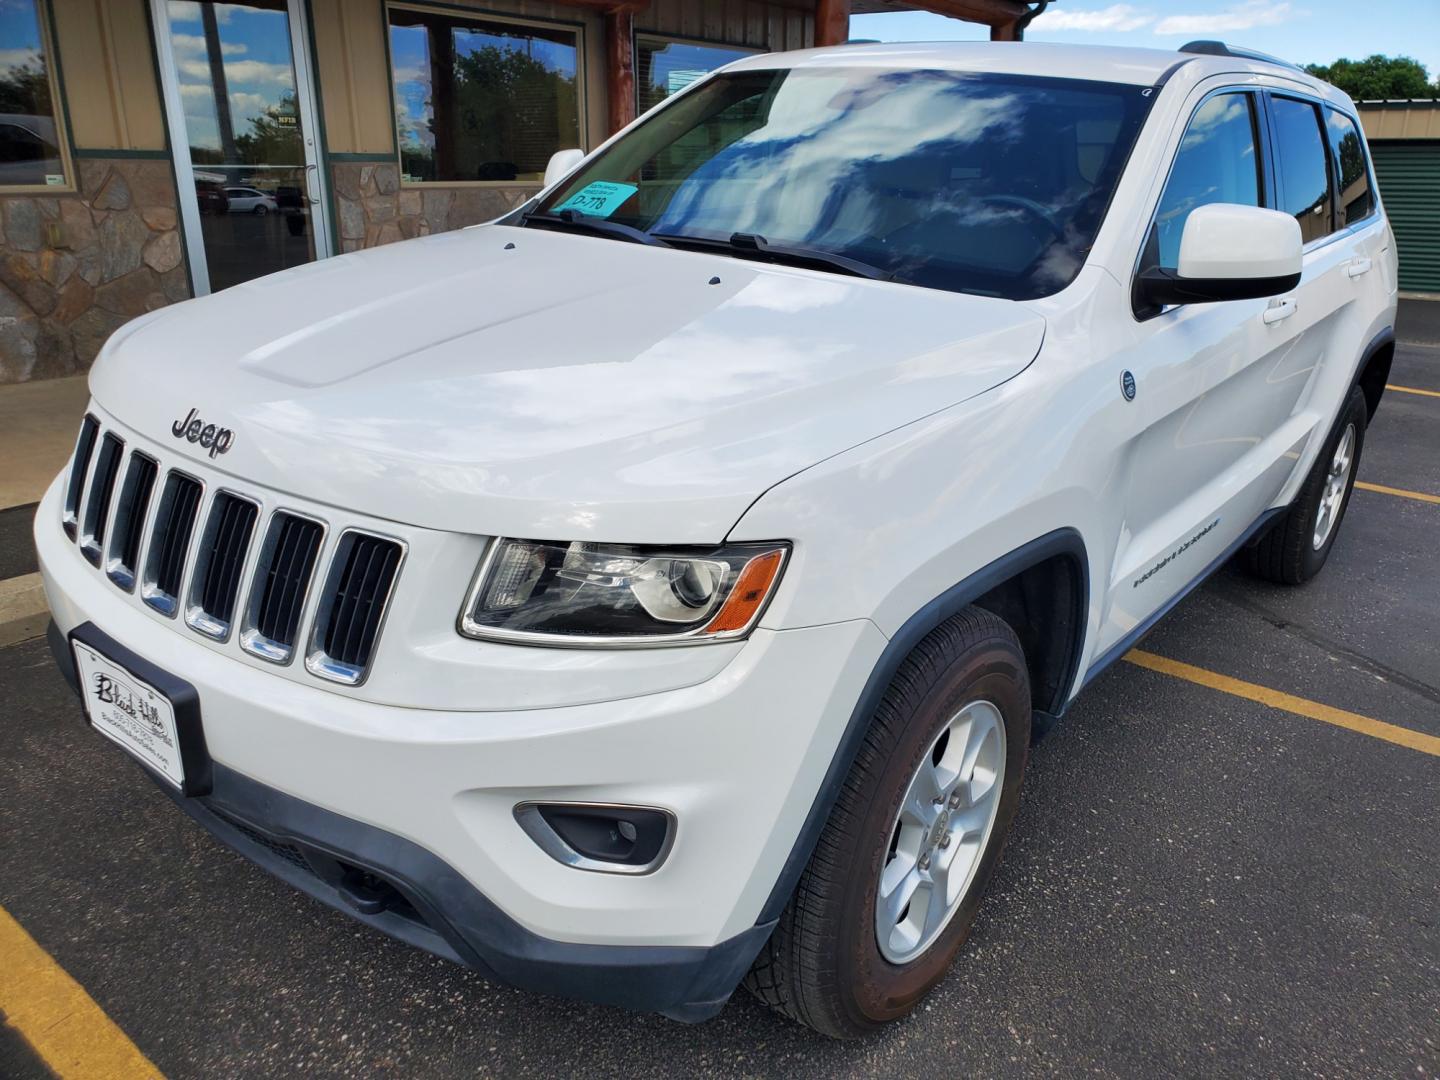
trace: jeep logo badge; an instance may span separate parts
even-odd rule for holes
[[[186,416],[172,424],[171,429],[173,437],[197,444],[208,450],[211,459],[228,451],[233,443],[233,430],[222,428],[198,418],[198,410],[192,407]]]

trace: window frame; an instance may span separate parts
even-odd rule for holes
[[[588,73],[587,54],[587,25],[581,20],[565,20],[520,16],[462,4],[401,0],[382,0],[384,17],[383,29],[394,145],[393,159],[396,163],[402,189],[478,188],[495,189],[531,188],[538,192],[543,188],[543,181],[515,180],[406,180],[399,126],[399,111],[396,107],[395,68],[391,46],[391,10],[403,10],[458,18],[468,16],[477,20],[503,26],[526,27],[551,30],[560,29],[575,34],[577,98],[577,135],[581,149],[590,150]]]
[[[1184,145],[1184,140],[1199,112],[1214,98],[1225,95],[1240,94],[1251,96],[1251,130],[1257,143],[1257,168],[1259,172],[1259,195],[1261,208],[1276,209],[1279,195],[1279,178],[1269,112],[1268,87],[1252,84],[1234,84],[1217,87],[1205,92],[1184,117],[1162,181],[1156,189],[1131,272],[1131,315],[1137,322],[1143,323],[1171,311],[1180,310],[1192,305],[1178,305],[1156,308],[1141,305],[1137,291],[1159,211]]]
[[[0,184],[0,197],[43,194],[57,195],[77,192],[76,175],[69,135],[67,106],[63,95],[59,65],[59,55],[49,8],[49,0],[31,0],[36,13],[40,46],[50,90],[52,111],[63,178],[63,184]]]
[[[1343,117],[1351,123],[1359,136],[1370,196],[1370,210],[1366,215],[1352,222],[1347,219],[1343,227],[1338,227],[1332,231],[1331,236],[1345,234],[1362,229],[1374,224],[1380,213],[1380,196],[1374,173],[1372,157],[1363,125],[1357,116],[1329,102],[1321,102],[1323,112],[1332,112]],[[1343,195],[1343,177],[1337,150],[1331,140],[1328,118],[1322,117],[1326,139],[1333,165],[1332,182],[1335,193],[1333,213],[1337,221],[1341,213],[1342,206],[1340,201]]]
[[[638,116],[650,110],[642,109],[640,70],[640,46],[642,42],[684,45],[700,48],[725,49],[745,54],[729,62],[737,62],[742,58],[760,55],[769,51],[763,48],[695,37],[667,34],[662,32],[636,29],[632,39],[632,61],[635,72],[634,102]],[[657,108],[676,95],[670,94],[651,108]],[[722,68],[716,68],[706,74],[712,74]]]

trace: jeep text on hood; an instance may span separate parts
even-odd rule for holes
[[[480,227],[312,264],[169,309],[118,333],[91,377],[97,404],[146,437],[161,439],[190,412],[234,433],[231,449],[210,463],[247,481],[334,505],[366,508],[383,488],[386,517],[449,531],[674,543],[715,543],[763,490],[829,456],[983,392],[1023,371],[1041,347],[1044,319],[1011,302],[538,230]],[[188,449],[212,461],[199,442]]]

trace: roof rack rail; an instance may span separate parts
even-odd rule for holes
[[[1256,50],[1229,45],[1220,40],[1196,40],[1181,46],[1178,51],[1184,53],[1203,55],[1224,56],[1266,62],[1299,71],[1305,70],[1299,65]]]

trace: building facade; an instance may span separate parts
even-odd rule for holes
[[[1360,115],[1371,150],[1377,180],[1395,236],[1399,263],[1399,285],[1404,295],[1440,299],[1440,99],[1367,101],[1360,103]]]
[[[547,159],[556,149],[593,147],[636,115],[700,76],[745,53],[846,41],[851,0],[184,0],[6,0],[0,7],[0,384],[82,373],[114,330],[133,317],[182,299],[237,285],[296,264],[492,219],[528,199],[539,187]],[[854,11],[917,6],[990,25],[992,38],[1015,39],[1031,8],[1018,0],[855,0]]]

